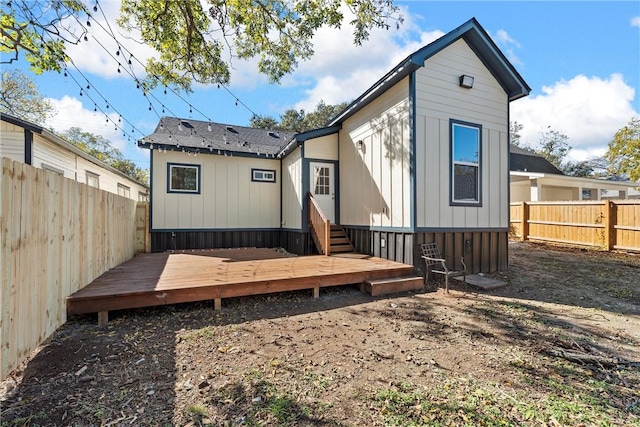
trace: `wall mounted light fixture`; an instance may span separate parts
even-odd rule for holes
[[[459,85],[464,88],[472,88],[474,83],[474,78],[473,76],[465,75],[461,75],[459,79]]]

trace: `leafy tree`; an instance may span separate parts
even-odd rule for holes
[[[627,176],[633,181],[640,181],[640,117],[633,117],[626,126],[617,131],[613,139],[608,143],[608,150],[605,156],[610,163],[610,171],[615,174]]]
[[[125,159],[121,151],[112,145],[110,141],[99,135],[84,131],[77,127],[73,127],[61,134],[66,140],[83,151],[103,162],[111,166],[128,176],[144,184],[148,184],[149,175],[147,170],[139,167],[129,160]]]
[[[525,126],[515,121],[509,123],[510,140],[510,144],[517,147],[521,147],[522,149],[521,140],[521,136],[520,132],[524,127]]]
[[[251,118],[250,122],[250,126],[253,128],[273,130],[277,130],[279,125],[276,119],[272,118],[273,117],[256,115]]]
[[[571,149],[568,143],[568,136],[557,131],[553,130],[548,127],[546,131],[542,133],[539,141],[538,142],[539,148],[534,151],[538,154],[543,157],[559,169],[563,170],[563,162],[566,156]]]
[[[320,128],[325,127],[332,118],[345,109],[348,104],[344,103],[333,105],[327,105],[322,99],[316,106],[314,111],[307,113],[303,109],[299,110],[290,109],[285,111],[280,117],[280,122],[271,117],[265,116],[257,116],[251,119],[251,127],[257,128],[279,130],[290,132],[298,133]]]
[[[608,161],[603,157],[594,157],[589,159],[581,161],[572,161],[568,162],[564,165],[563,172],[569,176],[584,177],[594,177],[612,179],[617,178],[608,174]]]
[[[38,88],[34,80],[23,74],[20,70],[15,69],[9,71],[3,72],[1,76],[0,99],[0,111],[10,114],[18,118],[43,126],[46,122],[55,112],[53,105],[38,92]]]
[[[337,0],[325,1],[303,0],[294,1],[282,0],[257,1],[249,0],[209,0],[207,5],[199,0],[122,0],[118,24],[126,30],[136,29],[140,34],[139,42],[149,45],[159,53],[145,64],[148,73],[147,88],[158,84],[174,86],[189,91],[192,81],[203,83],[228,83],[230,76],[230,63],[233,58],[258,58],[258,69],[274,83],[295,69],[299,61],[311,57],[314,52],[312,41],[314,34],[323,26],[339,28],[343,22],[345,8],[351,11],[353,17],[349,24],[353,27],[353,42],[358,45],[367,40],[371,29],[382,28],[387,29],[402,22],[398,7],[393,5],[393,0]],[[20,52],[25,52],[25,56],[35,71],[52,70],[60,71],[65,60],[66,44],[83,42],[90,28],[91,12],[81,0],[15,0],[2,3],[0,52],[10,54],[9,62],[18,59]],[[74,30],[66,25],[72,24],[80,29]],[[93,10],[99,11],[97,4]]]

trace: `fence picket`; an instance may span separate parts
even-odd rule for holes
[[[66,321],[66,297],[89,283],[106,271],[134,257],[136,244],[136,201],[94,188],[31,166],[3,158],[0,179],[0,285],[0,380],[4,379],[32,351]]]

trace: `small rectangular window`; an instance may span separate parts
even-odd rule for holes
[[[477,206],[481,205],[481,125],[474,124],[451,120],[450,139],[451,165],[451,205],[472,205]]]
[[[99,188],[99,175],[89,171],[86,171],[86,184],[92,187]]]
[[[257,182],[276,182],[276,170],[252,169],[252,181]]]
[[[200,165],[179,164],[175,163],[168,163],[168,175],[167,192],[172,193],[187,193],[200,194]]]
[[[127,186],[122,184],[118,183],[117,187],[118,189],[118,195],[130,198],[130,187]]]
[[[138,191],[138,201],[141,202],[148,202],[148,195],[146,192]]]
[[[44,163],[42,163],[41,166],[42,169],[55,174],[62,176],[64,176],[64,171],[60,169],[54,167]]]

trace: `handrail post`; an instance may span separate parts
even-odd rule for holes
[[[328,256],[330,255],[330,236],[331,230],[330,221],[326,218],[325,225],[325,255]]]

